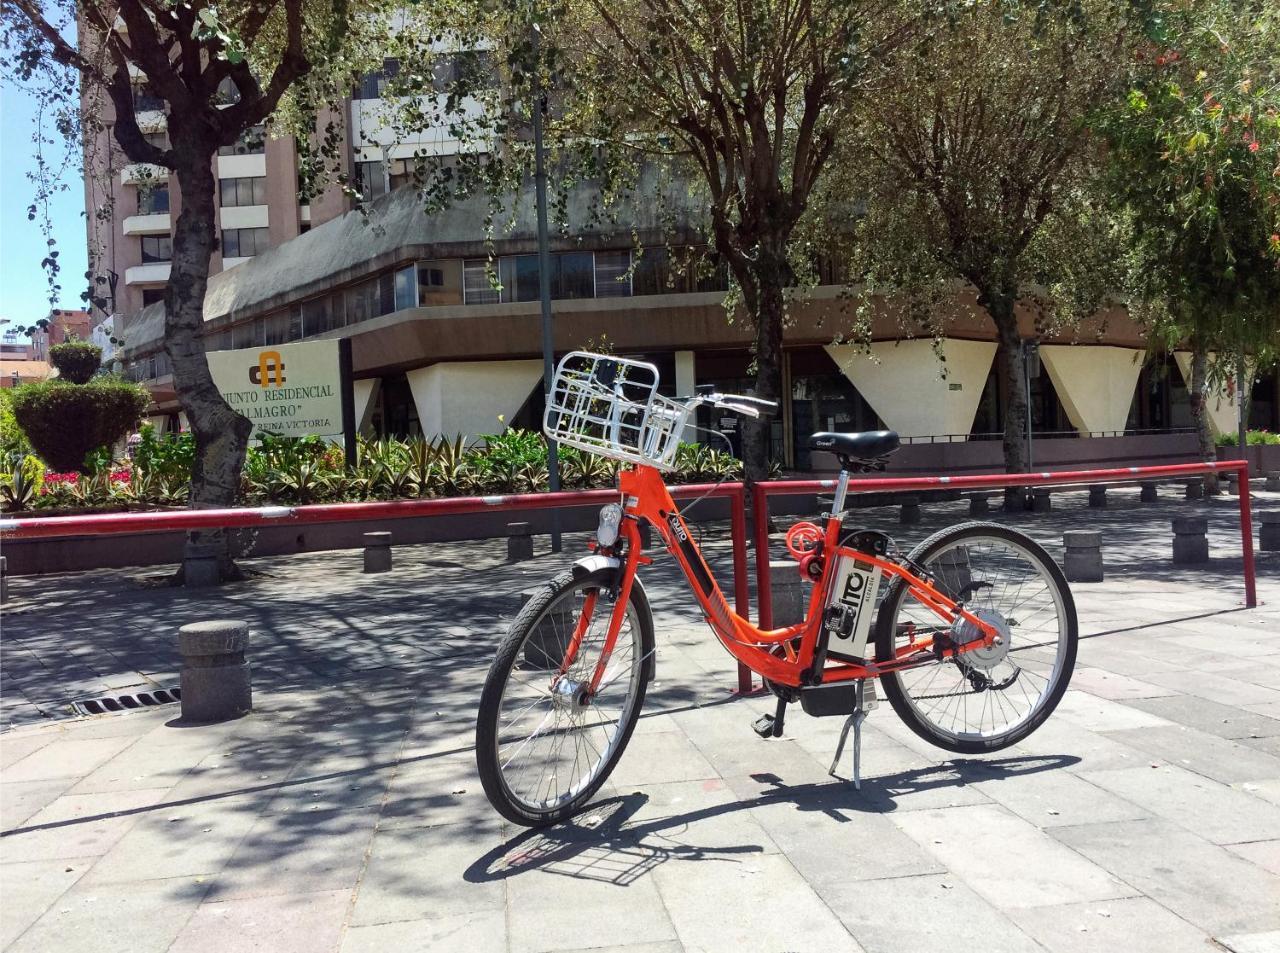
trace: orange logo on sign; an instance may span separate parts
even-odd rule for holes
[[[284,375],[285,365],[279,352],[271,351],[262,351],[259,355],[259,361],[257,365],[249,368],[249,378],[251,382],[264,388],[282,386],[286,380]]]

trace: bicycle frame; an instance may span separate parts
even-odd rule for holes
[[[799,687],[877,677],[892,672],[990,646],[998,636],[997,630],[899,563],[840,546],[841,517],[848,475],[842,472],[832,513],[827,519],[823,546],[827,556],[822,576],[814,585],[805,619],[795,625],[769,630],[761,629],[732,610],[712,574],[657,469],[639,464],[618,473],[624,513],[619,536],[626,541],[625,557],[606,640],[589,689],[595,692],[603,676],[625,615],[632,584],[639,566],[652,560],[644,555],[637,519],[644,518],[657,528],[669,552],[675,557],[717,638],[730,654],[760,676],[780,685]],[[911,595],[936,615],[949,629],[962,618],[983,635],[958,648],[948,645],[935,648],[934,638],[925,634],[896,649],[894,659],[856,663],[824,661],[820,671],[814,671],[828,598],[840,560],[839,556],[880,568],[882,573],[902,579]],[[567,669],[590,623],[596,602],[592,598],[584,607],[561,670]]]

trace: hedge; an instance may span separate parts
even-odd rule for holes
[[[87,341],[73,340],[55,345],[49,348],[50,363],[58,370],[62,380],[75,384],[86,384],[101,367],[102,348]]]
[[[109,445],[131,432],[151,399],[145,388],[120,378],[100,377],[80,386],[58,379],[25,385],[12,390],[13,414],[36,453],[55,471],[84,471],[86,455],[98,448]]]

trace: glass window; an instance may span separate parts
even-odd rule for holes
[[[395,274],[395,291],[394,310],[398,311],[409,308],[415,307],[417,303],[415,275],[415,269],[413,265],[400,269]]]
[[[463,304],[463,262],[458,260],[447,261],[426,261],[417,263],[417,306],[421,307]]]
[[[499,260],[499,273],[503,288],[500,299],[504,302],[515,302],[537,301],[540,297],[538,262],[538,255],[522,255],[503,258]]]
[[[389,167],[389,189],[394,190],[412,184],[414,180],[414,161],[407,159],[391,160]]]
[[[167,235],[140,237],[141,253],[141,262],[146,263],[170,262],[172,258],[172,248],[171,237]]]
[[[375,279],[376,287],[374,291],[374,309],[371,316],[378,316],[392,313],[395,309],[395,277],[393,273],[387,271]]]
[[[245,130],[234,144],[219,147],[218,156],[248,155],[261,154],[265,153],[265,144],[266,134],[264,125],[258,124]]]
[[[303,336],[311,336],[328,330],[330,325],[330,317],[328,305],[329,301],[328,297],[321,297],[304,302],[301,306],[301,319],[303,331]]]
[[[382,161],[356,162],[356,185],[365,201],[370,201],[385,194],[387,190],[387,181]]]
[[[593,254],[589,252],[574,252],[555,255],[552,259],[554,279],[552,287],[552,296],[561,299],[595,298],[595,279]]]
[[[234,326],[231,330],[232,336],[233,348],[238,349],[258,346],[253,322],[246,322]]]
[[[162,132],[143,133],[143,139],[149,144],[158,149],[168,149],[168,140],[166,132]]]
[[[142,215],[168,213],[170,210],[168,184],[148,186],[140,186],[137,191],[137,214]]]
[[[363,283],[347,290],[346,295],[346,318],[348,324],[356,324],[367,320],[371,316],[370,299],[370,283]]]
[[[264,345],[275,345],[287,343],[289,328],[289,315],[286,311],[267,316],[264,320]]]
[[[288,330],[288,340],[291,341],[300,339],[304,337],[303,314],[303,310],[301,305],[295,305],[289,309],[288,316],[289,325]]]
[[[233,79],[229,76],[222,78],[219,84],[215,96],[215,104],[220,105],[231,105],[239,102],[240,98],[240,93]]]
[[[501,293],[492,286],[488,269],[488,262],[483,259],[467,260],[464,265],[464,303],[469,304],[492,304],[499,303],[502,299]]]
[[[632,295],[631,278],[629,274],[630,264],[630,251],[596,252],[594,257],[595,277],[595,297],[625,297]]]
[[[161,288],[149,289],[142,289],[142,306],[146,307],[150,305],[164,302],[165,289]]]
[[[220,179],[220,200],[223,207],[255,206],[267,204],[267,181],[265,175],[256,177],[230,178]]]
[[[159,111],[165,111],[165,102],[152,88],[149,84],[143,83],[133,87],[134,107],[136,112]]]
[[[222,254],[224,258],[252,257],[262,253],[270,248],[270,236],[268,227],[259,227],[255,228],[227,229],[222,230]]]
[[[394,58],[388,58],[383,61],[382,69],[363,76],[353,94],[351,98],[361,100],[383,98],[388,82],[399,74],[399,61]]]

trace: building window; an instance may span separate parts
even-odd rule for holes
[[[396,271],[395,276],[395,296],[394,307],[397,311],[417,306],[415,267],[411,265]]]
[[[629,297],[632,293],[630,273],[630,251],[598,252],[594,255],[595,278],[595,295],[600,298],[613,297]]]
[[[353,94],[352,98],[359,100],[382,99],[389,81],[398,75],[399,63],[397,59],[388,58],[383,61],[383,69],[364,75]]]
[[[156,94],[149,84],[143,83],[133,87],[134,110],[137,112],[165,111],[165,102],[160,96]]]
[[[166,289],[160,288],[153,289],[142,289],[142,306],[145,307],[158,303],[163,303]]]
[[[222,207],[258,206],[267,204],[267,180],[265,176],[230,178],[220,179],[220,199]]]
[[[169,263],[172,259],[172,244],[170,235],[162,235],[158,236],[140,236],[141,254],[141,262],[146,263]]]
[[[356,162],[356,184],[362,196],[364,201],[370,201],[386,193],[387,189],[387,182],[384,167],[381,161]]]
[[[485,259],[467,260],[464,265],[464,304],[498,304],[502,299],[500,291],[494,288],[490,279],[488,263]]]
[[[269,228],[264,227],[222,230],[222,254],[224,259],[231,258],[252,257],[262,253],[270,248]]]
[[[412,184],[414,180],[414,165],[413,160],[404,159],[392,160],[389,166],[389,188],[393,191],[404,186]]]
[[[166,131],[147,133],[143,135],[143,139],[149,144],[155,148],[163,150],[168,148],[168,140]]]
[[[245,130],[234,144],[219,147],[218,156],[250,155],[261,154],[265,153],[265,144],[266,134],[264,125],[258,124]]]
[[[216,105],[232,105],[239,102],[240,98],[240,93],[233,79],[229,76],[222,78],[217,88],[214,101]]]
[[[277,345],[287,343],[290,325],[289,315],[286,311],[267,316],[264,320],[264,346]]]
[[[162,214],[170,212],[168,185],[164,185],[140,186],[137,191],[137,211],[138,215]]]
[[[593,255],[589,252],[575,252],[556,255],[552,257],[552,275],[551,292],[553,297],[563,300],[589,298],[595,297],[595,280]]]

